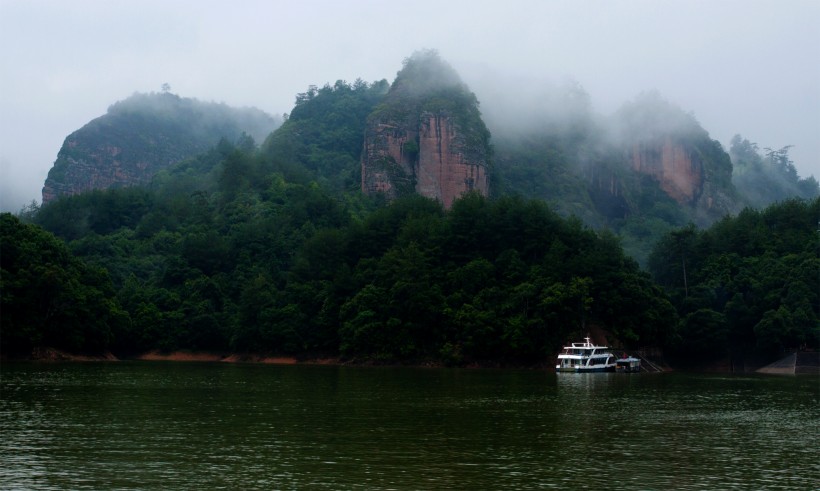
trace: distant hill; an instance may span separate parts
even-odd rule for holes
[[[596,228],[609,228],[619,234],[626,250],[643,264],[652,245],[663,233],[692,221],[704,227],[727,214],[739,211],[741,202],[731,180],[732,166],[729,156],[694,118],[655,93],[644,93],[626,104],[613,115],[605,118],[593,114],[588,104],[588,97],[580,86],[574,85],[549,98],[551,102],[565,100],[556,110],[564,112],[557,117],[550,114],[550,105],[528,109],[541,114],[521,115],[527,125],[519,123],[514,133],[490,123],[491,130],[498,129],[499,137],[493,140],[496,158],[495,192],[516,194],[545,200],[562,215],[575,215]]]
[[[255,108],[235,108],[222,104],[181,97],[170,93],[137,94],[110,106],[106,114],[93,120],[67,137],[45,182],[42,194],[44,204],[62,196],[76,194],[90,190],[129,186],[148,182],[159,171],[181,161],[206,151],[224,138],[234,142],[244,133],[260,142],[282,122]]]
[[[298,94],[290,116],[258,146],[225,106],[207,105],[168,94],[138,96],[114,105],[109,112],[69,137],[46,184],[63,183],[67,196],[5,221],[4,246],[33,231],[20,225],[28,220],[67,242],[68,252],[94,267],[86,270],[28,251],[53,247],[44,235],[24,247],[29,263],[7,263],[15,254],[1,254],[3,273],[20,292],[3,288],[4,310],[34,319],[43,311],[42,293],[75,307],[82,298],[103,298],[92,310],[77,312],[59,342],[85,350],[128,354],[181,349],[340,357],[356,361],[464,364],[476,362],[540,364],[566,341],[601,327],[623,346],[660,346],[686,359],[718,358],[738,349],[743,358],[818,344],[816,221],[818,203],[794,199],[760,213],[749,208],[727,218],[753,201],[744,193],[751,181],[775,200],[793,188],[763,186],[766,176],[778,175],[807,193],[817,181],[797,179],[783,149],[755,159],[756,147],[738,142],[730,156],[691,115],[653,93],[643,94],[609,117],[594,115],[580,86],[552,98],[529,108],[518,106],[506,127],[481,115],[477,98],[433,51],[410,56],[393,82],[339,81]],[[24,351],[40,343],[42,331],[64,326],[50,322],[15,331],[15,346]],[[738,185],[735,158],[744,158],[748,183]],[[61,284],[52,278],[60,268],[67,271]],[[105,323],[88,324],[88,312]],[[151,179],[151,185],[118,188]],[[639,265],[649,266],[657,285]]]
[[[793,197],[812,198],[819,194],[815,178],[800,179],[788,157],[788,147],[760,155],[756,145],[737,137],[728,153],[692,115],[653,92],[641,94],[610,116],[593,114],[585,89],[574,83],[535,100],[517,96],[516,87],[507,87],[504,102],[493,101],[485,118],[479,100],[450,65],[433,50],[417,52],[405,60],[392,85],[383,79],[372,83],[339,81],[298,94],[290,116],[274,131],[278,122],[256,109],[233,109],[221,104],[205,103],[168,94],[139,94],[113,105],[106,115],[94,120],[67,138],[43,188],[43,202],[83,191],[149,182],[159,171],[209,150],[223,137],[233,144],[244,131],[261,143],[261,156],[252,164],[254,175],[245,175],[233,168],[223,170],[223,182],[262,178],[275,172],[300,185],[315,182],[337,195],[365,193],[392,200],[413,193],[436,199],[447,208],[468,190],[493,198],[512,195],[543,200],[562,217],[575,216],[594,228],[615,231],[625,250],[645,266],[651,246],[664,234],[691,222],[703,228],[748,206],[759,207]],[[200,171],[189,163],[183,169],[188,180]],[[202,172],[211,172],[214,163],[206,157]]]

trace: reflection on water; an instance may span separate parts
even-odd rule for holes
[[[108,489],[201,488],[205,489],[346,488],[480,489],[497,488],[610,488],[619,485],[640,489],[812,489],[820,482],[818,463],[818,379],[814,377],[724,377],[700,375],[557,374],[535,371],[455,370],[136,362],[87,364],[3,364],[0,380],[0,489]]]

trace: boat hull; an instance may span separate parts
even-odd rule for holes
[[[615,366],[613,365],[611,366],[587,367],[564,367],[556,366],[556,372],[561,373],[587,373],[610,372],[615,372]]]

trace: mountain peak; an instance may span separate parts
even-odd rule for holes
[[[77,194],[89,190],[128,186],[146,183],[160,170],[205,151],[217,144],[221,138],[236,140],[244,133],[261,140],[279,124],[272,117],[260,110],[251,108],[238,109],[222,104],[200,101],[165,92],[161,93],[136,93],[127,99],[111,104],[106,114],[93,120],[66,138],[43,186],[43,205],[61,196]]]
[[[460,196],[471,191],[488,194],[488,170],[491,153],[488,130],[481,117],[476,97],[461,80],[457,72],[432,50],[418,51],[405,60],[383,103],[370,114],[365,132],[364,150],[362,156],[362,189],[366,194],[381,193],[392,199],[414,192],[438,200],[447,208]]]

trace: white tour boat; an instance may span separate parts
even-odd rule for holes
[[[556,366],[556,372],[611,372],[615,370],[616,363],[615,362],[616,357],[610,352],[606,346],[597,346],[591,343],[589,337],[586,337],[584,343],[572,343],[571,346],[565,346],[563,352],[558,355],[558,363]]]

